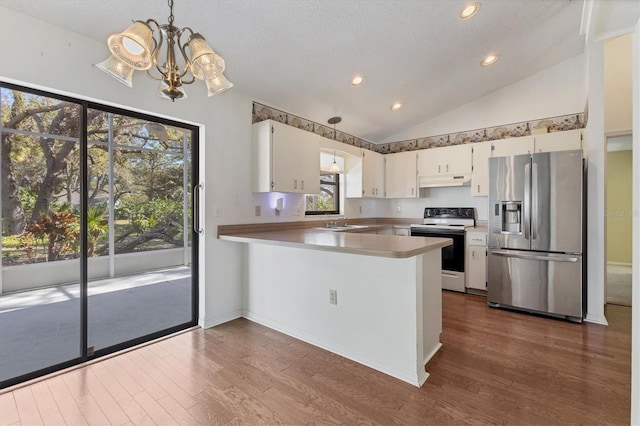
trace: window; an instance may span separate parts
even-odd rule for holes
[[[321,172],[320,185],[321,195],[306,195],[306,209],[305,214],[312,215],[339,214],[340,212],[340,174],[337,173]]]

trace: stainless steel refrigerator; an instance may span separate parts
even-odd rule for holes
[[[584,164],[581,150],[576,150],[489,158],[489,186],[488,300],[489,306],[511,308],[565,318],[574,321],[582,321],[586,308],[586,292],[584,268],[585,224]]]

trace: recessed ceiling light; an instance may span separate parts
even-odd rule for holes
[[[484,58],[484,59],[481,63],[481,65],[486,66],[492,65],[493,64],[498,60],[499,56],[494,54],[491,54]]]
[[[395,111],[400,110],[403,106],[403,104],[399,102],[397,102],[393,104],[390,109],[393,111]]]
[[[470,3],[466,5],[465,6],[460,13],[459,17],[462,19],[467,19],[475,15],[477,12],[479,8],[479,3]]]
[[[353,86],[358,86],[363,84],[365,79],[364,78],[362,75],[356,75],[351,79],[350,84]]]

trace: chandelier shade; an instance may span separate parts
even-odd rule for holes
[[[153,39],[153,33],[151,28],[143,22],[138,21],[130,25],[126,30],[121,33],[111,35],[108,39],[107,43],[112,55],[119,60],[128,65],[136,70],[146,70],[150,68],[152,64],[151,56]]]
[[[127,64],[121,61],[111,54],[106,60],[100,63],[96,64],[97,67],[111,76],[122,83],[129,87],[133,87],[132,80],[135,69]]]
[[[149,77],[160,82],[158,93],[161,97],[172,100],[187,98],[183,86],[202,80],[206,82],[208,96],[214,96],[234,86],[223,75],[225,68],[225,60],[214,51],[201,34],[193,32],[189,27],[179,28],[173,25],[173,0],[168,0],[170,12],[167,24],[161,25],[153,19],[134,22],[122,32],[110,36],[107,41],[111,56],[96,66],[129,87],[133,86],[132,79],[134,70],[145,71]],[[186,33],[190,35],[183,43],[183,34],[186,38]]]
[[[212,78],[205,80],[208,91],[208,96],[213,96],[223,92],[233,87],[233,84],[226,79],[221,73]]]

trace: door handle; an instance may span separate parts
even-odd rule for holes
[[[532,168],[532,191],[531,214],[531,232],[532,240],[536,240],[538,235],[537,231],[538,225],[538,165],[534,161]]]
[[[525,165],[524,176],[524,183],[523,218],[524,235],[525,239],[529,240],[530,230],[530,201],[531,193],[530,195],[531,177],[530,169],[531,167],[530,162]]]
[[[200,204],[200,190],[204,188],[202,183],[199,183],[193,187],[192,194],[192,225],[193,231],[199,235],[203,235],[204,231],[200,226],[199,212]]]
[[[517,253],[500,251],[491,251],[491,254],[498,256],[507,257],[517,258],[521,259],[530,260],[548,261],[563,262],[574,263],[578,261],[578,257],[560,257],[537,255],[533,255]]]

